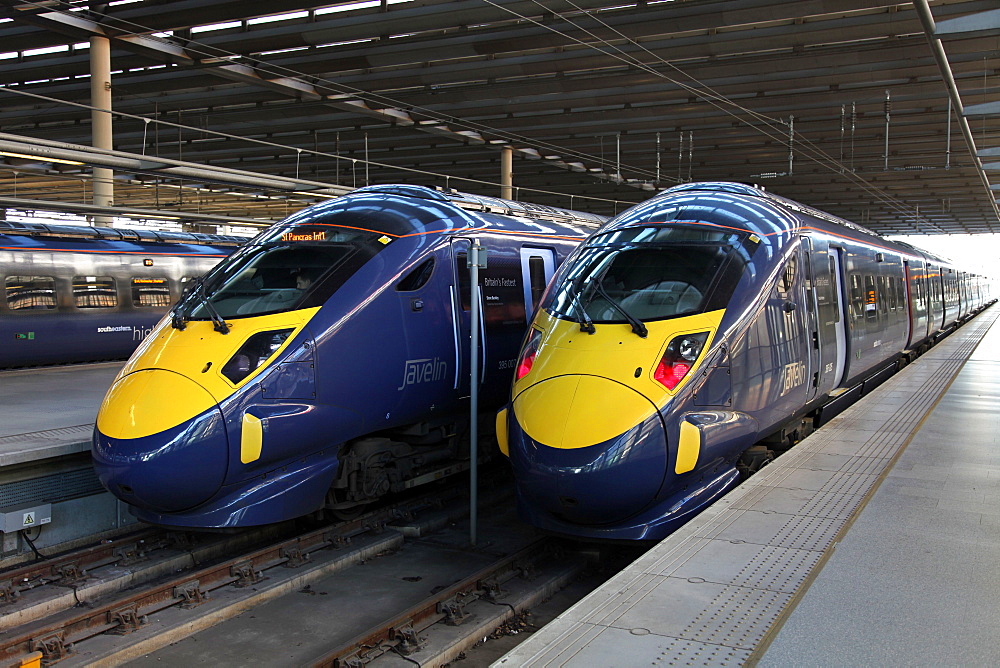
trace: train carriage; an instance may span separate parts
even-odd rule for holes
[[[0,368],[120,359],[128,357],[172,304],[179,299],[187,283],[202,275],[246,240],[239,237],[97,227],[0,221],[0,277],[4,294],[0,302]]]
[[[327,507],[345,515],[386,494],[430,482],[468,467],[469,447],[465,435],[471,381],[479,383],[482,408],[495,411],[506,397],[521,339],[548,280],[566,255],[604,220],[599,216],[415,186],[371,186],[301,211],[275,225],[217,267],[161,321],[115,380],[99,412],[94,436],[93,459],[102,483],[141,519],[161,525],[201,528],[236,527],[282,521]],[[466,258],[473,241],[489,249],[479,288],[471,289]],[[469,381],[471,327],[482,328],[481,377]],[[472,299],[481,302],[481,323],[471,323]]]
[[[499,444],[513,466],[519,507],[525,519],[545,530],[588,538],[655,539],[670,533],[774,456],[771,447],[782,448],[828,418],[986,304],[985,281],[931,254],[887,240],[846,221],[742,184],[710,183],[677,186],[619,215],[584,243],[561,268],[537,314],[522,351],[508,406],[497,416]]]

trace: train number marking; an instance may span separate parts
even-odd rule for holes
[[[401,391],[408,386],[442,380],[445,376],[447,372],[447,363],[436,357],[432,359],[428,358],[413,360],[407,360],[404,365],[403,382],[396,390]]]

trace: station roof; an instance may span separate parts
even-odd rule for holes
[[[102,4],[77,0],[0,0],[0,130],[7,136],[75,144],[91,142],[89,38],[100,35],[111,40],[114,149],[150,159],[116,171],[116,205],[274,219],[313,200],[286,187],[280,192],[205,175],[168,173],[156,158],[350,187],[393,182],[435,185],[497,197],[502,147],[511,146],[517,199],[609,215],[681,181],[706,180],[750,182],[886,234],[1000,233],[1000,13],[995,0],[946,0],[898,4],[874,0],[479,0],[379,0],[334,4],[303,0],[127,0]],[[45,160],[0,146],[0,206],[18,199],[89,201],[89,166]]]

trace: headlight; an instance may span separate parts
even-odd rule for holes
[[[708,337],[708,332],[693,334],[688,334],[675,337],[668,346],[654,372],[654,379],[672,391],[688,373],[700,355]]]
[[[516,375],[515,380],[519,380],[529,373],[533,365],[541,339],[541,333],[532,327],[527,341],[519,357],[516,369]]]
[[[258,368],[277,351],[293,331],[293,329],[283,329],[257,333],[251,336],[229,360],[224,366],[221,373],[233,383],[238,384]]]

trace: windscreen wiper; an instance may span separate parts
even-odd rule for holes
[[[645,325],[631,314],[608,294],[603,286],[603,274],[595,283],[595,289],[604,299],[628,321],[631,326],[633,332],[642,338],[648,337],[648,331]]]
[[[575,307],[580,315],[580,330],[589,334],[596,334],[596,329],[579,298],[579,293],[574,292],[572,299],[572,303]]]
[[[229,325],[223,319],[209,299],[202,283],[197,286],[197,295],[201,303],[208,312],[214,324],[214,330],[224,334],[228,334],[230,330]]]
[[[205,279],[205,274],[193,280],[185,289],[183,294],[177,305],[174,307],[171,318],[171,326],[176,329],[183,331],[186,327],[186,325],[192,306],[193,293],[197,291],[203,284]]]

